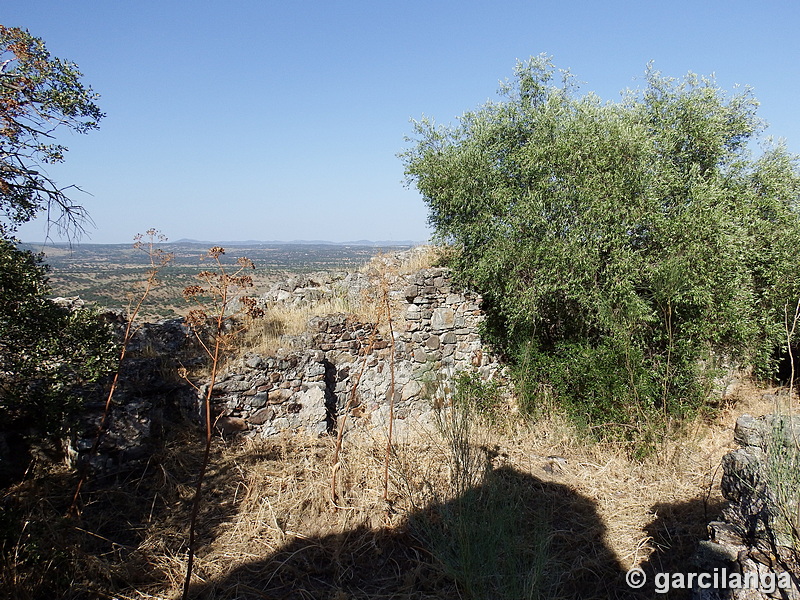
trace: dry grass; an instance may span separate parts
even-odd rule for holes
[[[241,352],[253,352],[267,356],[273,356],[285,343],[287,336],[296,336],[306,331],[309,320],[314,317],[338,313],[352,313],[357,314],[361,312],[361,307],[345,294],[337,294],[318,302],[299,306],[277,303],[268,305],[265,309],[266,317],[246,323],[246,329],[241,341]]]
[[[389,270],[399,275],[410,275],[422,269],[428,269],[443,264],[453,252],[452,248],[444,246],[422,245],[403,252],[392,254],[382,254],[372,259],[366,268],[380,268],[381,264],[389,265]]]
[[[339,506],[332,506],[330,485],[334,440],[284,437],[265,441],[216,442],[199,534],[194,593],[197,598],[449,598],[485,597],[465,584],[469,574],[454,572],[437,540],[487,538],[479,523],[490,522],[512,543],[515,533],[525,533],[531,544],[518,550],[521,557],[544,552],[550,578],[524,597],[609,597],[626,592],[619,575],[634,564],[658,571],[683,570],[720,501],[718,486],[720,457],[731,448],[734,418],[743,412],[765,414],[773,407],[760,399],[763,389],[745,390],[712,421],[694,423],[645,462],[635,462],[619,447],[581,442],[567,422],[554,414],[530,426],[473,430],[471,439],[480,464],[492,467],[473,486],[455,493],[451,447],[432,431],[400,439],[394,447],[390,496],[383,500],[384,439],[349,433],[337,466]],[[49,469],[7,492],[4,507],[24,516],[29,528],[15,539],[16,565],[4,563],[2,576],[10,598],[46,598],[59,589],[64,598],[113,597],[125,599],[178,598],[185,568],[185,535],[192,481],[202,450],[195,436],[179,436],[153,457],[144,469],[97,482],[86,492],[81,521],[62,519],[73,475],[62,469]],[[40,535],[37,558],[29,542]],[[463,532],[464,515],[473,515],[472,524]],[[47,543],[59,550],[47,552]]]

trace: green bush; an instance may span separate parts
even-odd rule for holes
[[[517,65],[515,80],[502,86],[503,99],[464,114],[457,125],[444,128],[427,119],[416,123],[414,144],[403,155],[408,181],[422,192],[436,236],[458,252],[452,262],[456,278],[481,292],[489,314],[485,337],[519,366],[526,365],[519,388],[535,395],[545,389],[590,425],[617,424],[621,427],[596,427],[605,435],[618,435],[648,416],[680,417],[702,405],[710,373],[704,367],[715,352],[771,374],[773,349],[782,344],[784,304],[800,293],[800,222],[797,211],[800,182],[797,161],[783,146],[768,146],[756,159],[751,155],[763,125],[756,116],[757,102],[747,88],[728,96],[712,79],[689,74],[682,80],[668,79],[649,67],[644,90],[627,92],[620,102],[602,102],[593,94],[580,96],[570,73],[558,73],[548,58],[540,57]],[[542,400],[534,396],[521,399],[530,411]]]
[[[89,310],[72,310],[58,306],[47,298],[50,289],[47,282],[45,266],[31,252],[18,250],[11,241],[0,238],[0,430],[23,431],[43,436],[58,437],[71,429],[82,407],[84,388],[108,373],[113,368],[117,352],[110,329],[100,322],[96,314]]]
[[[484,380],[476,373],[463,371],[454,376],[454,388],[453,403],[466,411],[494,422],[501,416],[499,412],[502,407],[502,398],[501,391],[496,383]]]

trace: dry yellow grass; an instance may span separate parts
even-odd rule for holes
[[[218,445],[204,519],[204,545],[197,555],[197,597],[232,598],[279,597],[277,590],[290,594],[285,597],[332,598],[456,598],[460,595],[439,564],[407,530],[408,519],[459,500],[451,495],[448,447],[430,432],[400,440],[392,458],[392,488],[388,503],[382,498],[383,452],[385,440],[354,433],[346,439],[338,468],[339,506],[332,505],[330,487],[334,441],[328,438],[312,441],[289,437]],[[666,441],[651,459],[637,463],[616,446],[581,442],[567,422],[554,415],[528,427],[499,433],[481,429],[479,442],[496,473],[513,474],[514,484],[525,488],[522,496],[547,504],[553,521],[561,527],[551,542],[561,550],[558,560],[567,582],[574,577],[616,583],[619,573],[637,564],[661,571],[683,569],[719,505],[719,460],[732,446],[732,425],[740,412],[765,413],[772,408],[759,399],[763,389],[747,389],[712,422],[697,421],[676,439]],[[191,469],[190,453],[175,446],[177,454],[160,465],[162,487],[151,490],[161,509],[153,514],[146,533],[131,557],[149,573],[138,583],[115,591],[116,598],[177,598],[185,565],[179,533],[184,506],[170,507],[160,499],[182,499],[183,479]],[[384,553],[410,574],[389,577],[393,571],[379,559]],[[117,574],[129,572],[128,568],[115,567]],[[276,593],[255,592],[263,586]],[[570,544],[558,538],[566,534]]]
[[[338,506],[332,505],[331,481],[334,439],[285,438],[216,443],[202,511],[195,591],[198,598],[465,598],[411,525],[421,519],[435,526],[470,493],[455,494],[451,481],[453,465],[447,443],[431,430],[399,438],[393,451],[389,501],[383,499],[384,437],[378,432],[371,437],[353,430],[346,438],[338,466]],[[662,572],[686,569],[687,561],[720,503],[718,487],[720,457],[731,448],[734,419],[741,413],[765,414],[773,407],[760,398],[765,390],[752,386],[741,391],[713,421],[696,421],[644,462],[632,461],[622,449],[609,444],[587,444],[556,414],[530,425],[473,429],[473,450],[493,468],[476,489],[489,490],[489,500],[499,506],[509,491],[522,500],[518,528],[532,527],[525,517],[530,506],[542,510],[551,524],[549,539],[562,597],[605,597],[621,591],[619,575],[634,564]],[[177,598],[185,569],[185,539],[191,484],[201,454],[198,440],[182,434],[149,461],[146,468],[113,481],[97,481],[87,493],[81,522],[60,520],[69,489],[69,474],[63,470],[28,480],[10,492],[17,509],[28,511],[28,521],[47,526],[52,545],[60,545],[59,558],[14,572],[15,581],[31,592],[10,597],[35,598],[52,589],[51,576],[60,571],[71,579],[72,597]]]
[[[308,322],[312,317],[341,313],[353,314],[363,322],[377,323],[382,333],[387,334],[387,320],[382,299],[384,292],[397,285],[399,278],[439,263],[445,254],[443,249],[433,246],[419,246],[409,251],[388,255],[378,255],[359,270],[371,279],[371,285],[355,296],[344,289],[335,291],[317,302],[297,305],[279,302],[267,304],[265,318],[246,323],[246,330],[241,340],[240,353],[253,352],[268,356],[273,355],[285,344],[287,337],[296,336],[306,331]],[[398,322],[402,319],[399,303],[394,299],[390,306],[393,321]]]

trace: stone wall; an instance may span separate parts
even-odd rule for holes
[[[165,429],[185,419],[188,410],[193,410],[196,403],[196,392],[189,383],[178,375],[178,367],[193,367],[203,362],[201,350],[195,343],[188,328],[181,319],[171,319],[157,323],[146,323],[137,329],[128,346],[126,357],[121,366],[119,383],[114,395],[105,433],[96,454],[89,456],[89,450],[94,444],[103,415],[111,378],[87,391],[82,425],[73,443],[78,454],[89,461],[93,469],[108,471],[130,466],[148,459],[159,440],[163,439]],[[116,312],[108,312],[101,317],[116,330],[121,341],[126,324],[123,316]]]
[[[768,416],[757,418],[743,414],[737,421],[734,438],[740,447],[726,455],[721,462],[724,470],[721,485],[722,492],[727,501],[720,520],[709,524],[710,539],[701,543],[696,559],[697,566],[708,573],[737,573],[767,582],[782,573],[790,582],[789,589],[777,589],[772,593],[761,590],[749,588],[724,590],[696,589],[693,597],[702,600],[764,600],[771,598],[800,599],[800,566],[797,554],[790,549],[791,541],[781,536],[776,525],[776,515],[774,493],[768,482],[769,456],[792,448],[795,453],[800,435],[800,417]],[[800,501],[799,488],[794,502]],[[786,577],[786,572],[793,572],[792,577]]]
[[[394,348],[386,322],[379,329],[374,323],[364,323],[353,315],[339,314],[312,318],[306,333],[286,341],[286,348],[275,357],[247,356],[221,377],[214,391],[214,407],[220,418],[219,423],[225,431],[245,430],[257,435],[267,436],[286,431],[320,434],[331,429],[337,416],[348,406],[354,422],[370,427],[379,427],[387,424],[392,374],[394,378],[394,413],[398,430],[410,422],[429,422],[433,417],[431,399],[440,383],[459,372],[472,372],[484,379],[499,378],[501,367],[482,345],[477,329],[484,317],[480,309],[480,297],[469,292],[458,291],[452,286],[448,269],[431,267],[406,276],[395,276],[388,291],[391,301]],[[274,286],[269,301],[297,304],[310,294],[316,302],[333,291],[329,281],[318,275],[315,279],[297,278],[295,290],[287,284]],[[367,287],[361,278],[357,287],[362,291]]]

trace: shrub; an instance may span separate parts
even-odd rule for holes
[[[563,71],[561,84],[555,84],[558,73],[548,58],[542,56],[517,65],[515,81],[502,85],[503,99],[464,114],[456,126],[442,127],[427,119],[415,123],[413,146],[403,154],[407,178],[423,194],[438,241],[451,244],[457,252],[452,262],[456,278],[480,290],[489,313],[485,337],[517,364],[532,367],[523,390],[547,389],[590,424],[620,424],[600,429],[606,436],[623,434],[645,414],[679,417],[703,404],[708,356],[716,351],[771,373],[771,351],[782,342],[784,303],[800,291],[800,222],[797,211],[800,181],[796,158],[780,145],[769,147],[755,160],[750,153],[763,126],[756,116],[757,101],[747,89],[728,95],[711,79],[690,74],[681,80],[669,79],[648,67],[645,90],[626,92],[622,101],[603,103],[594,94],[579,96],[571,75]],[[527,398],[522,403],[534,407],[539,399]]]
[[[38,257],[27,251],[20,251],[10,240],[0,239],[0,430],[28,431],[43,436],[57,437],[67,433],[74,424],[82,406],[85,388],[109,372],[114,364],[116,349],[109,328],[103,325],[93,311],[84,309],[72,310],[57,305],[47,298],[49,291],[46,275],[47,270]]]
[[[766,486],[769,493],[768,512],[770,534],[775,544],[793,549],[796,555],[800,558],[800,441],[797,437],[800,421],[789,414],[775,414],[772,420],[772,427],[768,438],[766,451],[767,455],[765,474]]]

